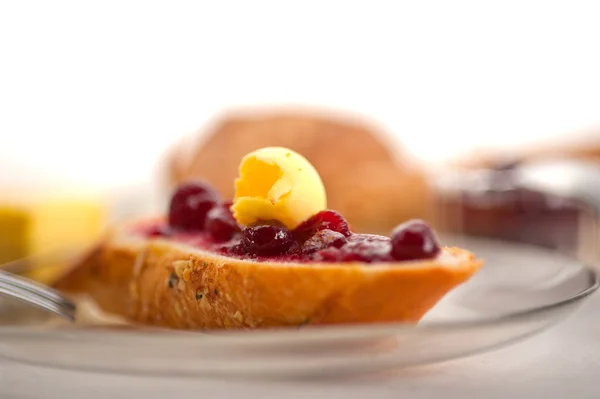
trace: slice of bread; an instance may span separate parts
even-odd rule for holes
[[[124,230],[112,233],[107,237],[57,281],[56,288],[69,293],[90,295],[104,311],[125,317],[139,324],[180,329],[275,327],[326,324],[343,324],[389,322],[417,323],[447,292],[471,277],[483,263],[472,254],[459,248],[445,248],[435,260],[389,263],[292,263],[258,262],[222,256],[166,239],[149,239],[129,234]]]

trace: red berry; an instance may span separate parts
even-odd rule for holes
[[[396,227],[393,232],[391,238],[392,246],[391,255],[396,260],[413,260],[434,258],[441,251],[435,235],[431,228],[425,222],[418,220],[412,220]]]
[[[389,254],[391,246],[389,238],[377,235],[363,234],[357,234],[350,237],[344,245],[339,248],[331,247],[318,251],[313,258],[316,261],[331,262],[364,262],[369,263],[379,261],[388,261],[392,260]]]
[[[291,232],[285,227],[273,225],[259,225],[255,226],[247,227],[242,230],[242,240],[244,247],[249,253],[257,255],[271,255],[284,253],[291,247],[294,242]]]
[[[294,231],[295,237],[300,241],[304,241],[311,237],[318,231],[328,229],[340,233],[346,237],[348,237],[352,234],[348,224],[342,215],[335,211],[329,210],[324,210],[314,215],[299,225]]]
[[[205,225],[205,221],[207,213],[219,200],[219,196],[208,184],[201,182],[194,182],[185,184],[179,187],[171,199],[169,211],[169,225],[174,228],[182,230],[202,230]]]
[[[356,261],[367,262],[384,261],[389,260],[389,256],[391,245],[389,238],[377,235],[363,234],[352,236],[347,244],[342,247],[340,251],[340,261]]]
[[[221,246],[217,247],[217,251],[223,254],[230,256],[238,256],[242,257],[246,255],[246,251],[241,241],[233,240],[233,242],[229,242]]]
[[[324,229],[316,232],[313,236],[304,242],[301,249],[302,253],[307,254],[313,253],[323,249],[331,247],[338,248],[342,247],[347,241],[343,234],[328,229]]]
[[[235,233],[240,231],[239,227],[230,210],[231,203],[226,203],[214,207],[207,213],[206,218],[205,228],[217,241],[228,241]]]
[[[316,261],[327,262],[335,262],[339,261],[340,255],[340,250],[334,247],[330,247],[320,251],[315,254],[314,255],[313,259]]]

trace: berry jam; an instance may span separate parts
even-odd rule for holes
[[[439,254],[440,248],[435,235],[428,225],[421,221],[411,221],[398,226],[394,231],[391,238],[377,235],[352,233],[346,220],[337,212],[330,210],[321,211],[305,221],[292,231],[275,221],[265,221],[252,226],[240,227],[230,211],[231,203],[222,203],[214,190],[204,183],[190,183],[178,188],[171,201],[168,222],[156,221],[139,225],[134,229],[135,233],[150,239],[166,239],[195,247],[229,257],[262,261],[293,262],[390,262],[410,260],[433,259]]]
[[[441,250],[431,229],[423,222],[409,222],[397,227],[391,239],[385,236],[352,233],[347,237],[340,233],[327,229],[319,230],[305,241],[299,241],[296,237],[295,231],[291,231],[282,226],[270,224],[262,224],[241,229],[231,224],[229,219],[223,216],[223,209],[216,205],[209,213],[205,231],[195,231],[170,230],[163,224],[157,223],[137,226],[135,233],[151,239],[164,238],[230,257],[263,261],[292,262],[362,262],[366,263],[403,261],[435,258]]]

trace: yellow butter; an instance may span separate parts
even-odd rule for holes
[[[289,149],[281,147],[267,147],[252,152],[243,157],[239,167],[239,176],[235,183],[235,193],[234,202],[231,208],[235,219],[242,225],[247,226],[260,221],[276,220],[292,229],[313,215],[326,208],[326,194],[324,186],[318,173],[311,163],[301,155]]]
[[[31,235],[31,251],[36,254],[54,250],[58,248],[81,248],[90,244],[98,238],[106,216],[103,206],[98,202],[91,200],[84,200],[71,199],[67,200],[54,200],[41,202],[30,208],[31,215],[33,220]]]
[[[0,202],[0,264],[29,257],[28,267],[33,271],[27,276],[46,282],[51,274],[56,274],[58,266],[64,267],[61,256],[83,250],[98,238],[104,226],[106,214],[103,204],[92,199],[85,198],[81,199],[43,199],[35,200],[25,203],[18,203],[11,201]]]
[[[27,213],[21,209],[5,205],[0,205],[0,264],[4,263],[27,256],[29,252],[29,248],[28,235],[31,228],[31,219]]]

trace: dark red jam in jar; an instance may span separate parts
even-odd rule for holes
[[[439,196],[439,220],[443,231],[531,244],[553,249],[559,249],[571,251],[576,249],[586,211],[583,205],[573,201],[521,186],[516,177],[519,170],[519,163],[499,165],[493,169],[467,171],[442,187]]]

